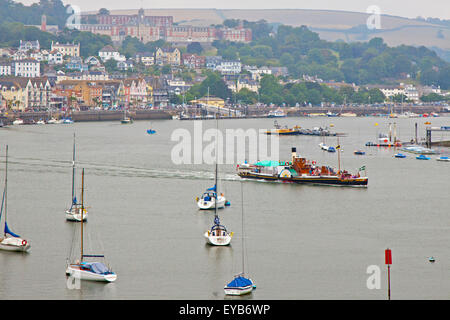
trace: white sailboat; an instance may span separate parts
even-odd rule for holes
[[[4,218],[5,222],[4,229],[4,234],[2,238],[0,238],[0,250],[23,252],[27,252],[31,246],[29,241],[12,232],[9,228],[7,222],[7,184],[8,154],[8,146],[6,146],[5,174],[5,183],[4,188],[0,210],[0,220],[3,213],[4,213]]]
[[[218,137],[216,135],[216,160],[215,179],[216,183],[214,187],[214,191],[211,195],[212,198],[214,198],[214,208],[215,212],[214,223],[210,230],[207,230],[204,234],[205,239],[208,244],[218,246],[225,246],[230,244],[234,232],[229,232],[224,225],[221,225],[217,210],[219,206],[219,201],[217,187],[218,162],[218,149],[217,151],[218,146],[217,141]]]
[[[113,282],[117,279],[117,275],[108,267],[104,263],[100,262],[89,262],[85,261],[85,258],[104,258],[104,255],[90,254],[84,254],[83,231],[83,226],[84,224],[82,220],[80,224],[81,232],[81,244],[80,248],[81,250],[80,259],[74,263],[68,263],[66,270],[66,275],[71,276],[77,279],[84,280],[96,281],[109,282]],[[84,168],[82,171],[82,180],[81,203],[81,210],[85,209],[84,208]]]
[[[244,233],[244,208],[243,189],[243,185],[241,180],[242,205],[242,272],[234,276],[234,279],[224,287],[224,291],[226,295],[244,295],[250,293],[256,287],[251,279],[245,277],[245,256],[244,249],[245,251],[244,238],[245,240]]]
[[[209,188],[204,192],[200,198],[198,197],[195,199],[200,210],[207,210],[220,209],[225,207],[227,201],[222,192],[220,195],[217,193],[218,177],[218,169],[217,160],[216,158],[215,177],[215,183],[213,187]],[[216,129],[218,132],[218,119],[216,119]],[[216,154],[218,153],[217,148],[217,139],[216,142]]]
[[[214,187],[208,189],[203,193],[201,197],[196,199],[198,207],[202,210],[206,210],[215,209],[216,207],[216,198],[217,200],[217,209],[220,209],[225,207],[226,200],[223,194],[219,195],[218,196],[216,191],[217,187],[217,184],[215,184]]]
[[[71,204],[70,208],[65,211],[66,219],[69,221],[75,221],[79,222],[83,219],[84,221],[87,220],[88,214],[86,208],[81,209],[80,205],[81,204],[77,203],[75,187],[75,175],[76,171],[75,158],[76,151],[75,140],[75,134],[74,132],[73,141],[73,149],[72,172],[72,191]]]
[[[121,121],[122,124],[129,124],[133,122],[133,120],[129,117],[127,117],[127,111],[125,107],[124,108],[124,112],[123,119]]]

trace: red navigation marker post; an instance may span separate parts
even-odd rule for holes
[[[390,290],[390,266],[392,263],[392,254],[390,249],[388,247],[385,251],[385,264],[387,265],[388,271],[388,299],[389,301],[391,297]]]

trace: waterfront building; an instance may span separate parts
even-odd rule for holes
[[[2,95],[2,99],[6,101],[9,109],[23,111],[28,109],[37,108],[45,108],[49,107],[50,103],[51,90],[52,90],[51,84],[46,77],[38,78],[9,77],[7,78],[0,78],[0,94]]]

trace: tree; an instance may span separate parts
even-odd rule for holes
[[[190,96],[186,95],[186,100],[187,98],[188,102],[190,97],[196,97],[198,98],[206,96],[208,92],[209,87],[209,94],[213,96],[219,97],[223,99],[229,98],[232,96],[231,91],[226,84],[218,74],[214,72],[208,72],[207,78],[199,84],[197,84],[191,87],[188,92]]]
[[[188,53],[191,53],[199,55],[203,52],[203,48],[199,42],[191,42],[193,43],[189,43],[186,48]]]
[[[109,15],[110,13],[108,9],[104,8],[100,8],[98,13],[102,15]]]
[[[239,101],[244,104],[252,104],[257,102],[258,98],[258,96],[256,92],[250,91],[250,90],[246,88],[242,88],[237,94],[235,94],[236,101]]]

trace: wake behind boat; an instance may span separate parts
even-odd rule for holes
[[[27,252],[31,246],[28,240],[22,238],[18,235],[12,232],[9,228],[7,222],[7,186],[8,178],[7,180],[8,160],[8,146],[6,146],[5,174],[5,181],[4,188],[0,210],[0,221],[3,214],[4,218],[4,234],[2,238],[0,238],[0,248],[1,250],[21,252]]]

